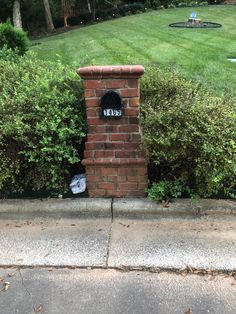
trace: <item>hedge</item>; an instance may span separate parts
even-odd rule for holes
[[[141,88],[141,113],[143,136],[143,145],[149,154],[149,177],[154,186],[148,192],[150,197],[160,199],[164,197],[179,196],[184,195],[188,196],[211,197],[223,192],[225,197],[236,197],[236,105],[231,97],[217,97],[194,83],[184,79],[173,70],[164,70],[153,65],[146,72],[143,78]]]
[[[27,190],[51,190],[66,191],[72,174],[70,170],[74,167],[79,169],[85,134],[85,114],[82,85],[73,68],[68,68],[60,63],[46,62],[37,59],[34,55],[28,53],[24,56],[16,58],[16,62],[0,59],[0,197],[5,196],[9,193]]]

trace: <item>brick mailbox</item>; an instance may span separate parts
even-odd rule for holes
[[[140,146],[141,135],[139,125],[139,79],[145,70],[142,66],[92,66],[78,69],[78,73],[84,81],[88,132],[87,140],[82,164],[86,167],[87,183],[88,190],[91,197],[115,197],[144,196],[147,185],[147,169],[145,155]]]

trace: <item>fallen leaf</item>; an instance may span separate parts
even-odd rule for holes
[[[12,273],[8,273],[8,277],[12,277],[15,276],[16,272]]]
[[[43,309],[43,305],[41,304],[40,304],[36,307],[34,307],[34,312],[37,313],[41,313]]]
[[[187,312],[184,313],[187,314],[192,314],[193,312],[192,313],[192,308],[190,307]]]
[[[193,273],[193,268],[189,265],[188,264],[186,268],[192,273]]]
[[[128,227],[127,228],[131,226],[129,225],[124,224],[120,222],[118,223],[124,227]]]
[[[11,282],[4,282],[4,291],[7,291],[9,289],[10,283]]]
[[[234,280],[231,284],[232,286],[235,285],[236,285],[236,280]]]

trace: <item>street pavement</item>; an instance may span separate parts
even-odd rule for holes
[[[84,314],[97,313],[125,313],[196,314],[201,313],[232,314],[236,313],[236,217],[232,215],[171,217],[158,216],[154,219],[131,219],[117,218],[112,221],[110,218],[92,218],[61,217],[29,216],[9,217],[5,214],[0,216],[0,314],[56,313],[61,314],[80,313]]]
[[[11,283],[8,290],[0,292],[0,314],[28,314],[39,313],[62,314],[114,314],[123,314],[127,313],[138,314],[186,314],[234,314],[236,307],[236,286],[232,277],[188,275],[184,277],[173,273],[155,273],[134,271],[130,272],[125,272],[109,269],[97,269],[93,270],[75,269],[35,268],[31,269],[0,269],[0,276]]]

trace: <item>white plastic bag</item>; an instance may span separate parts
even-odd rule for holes
[[[73,176],[73,177],[70,184],[70,188],[73,194],[76,194],[84,192],[86,189],[86,175],[84,174],[80,174]]]

